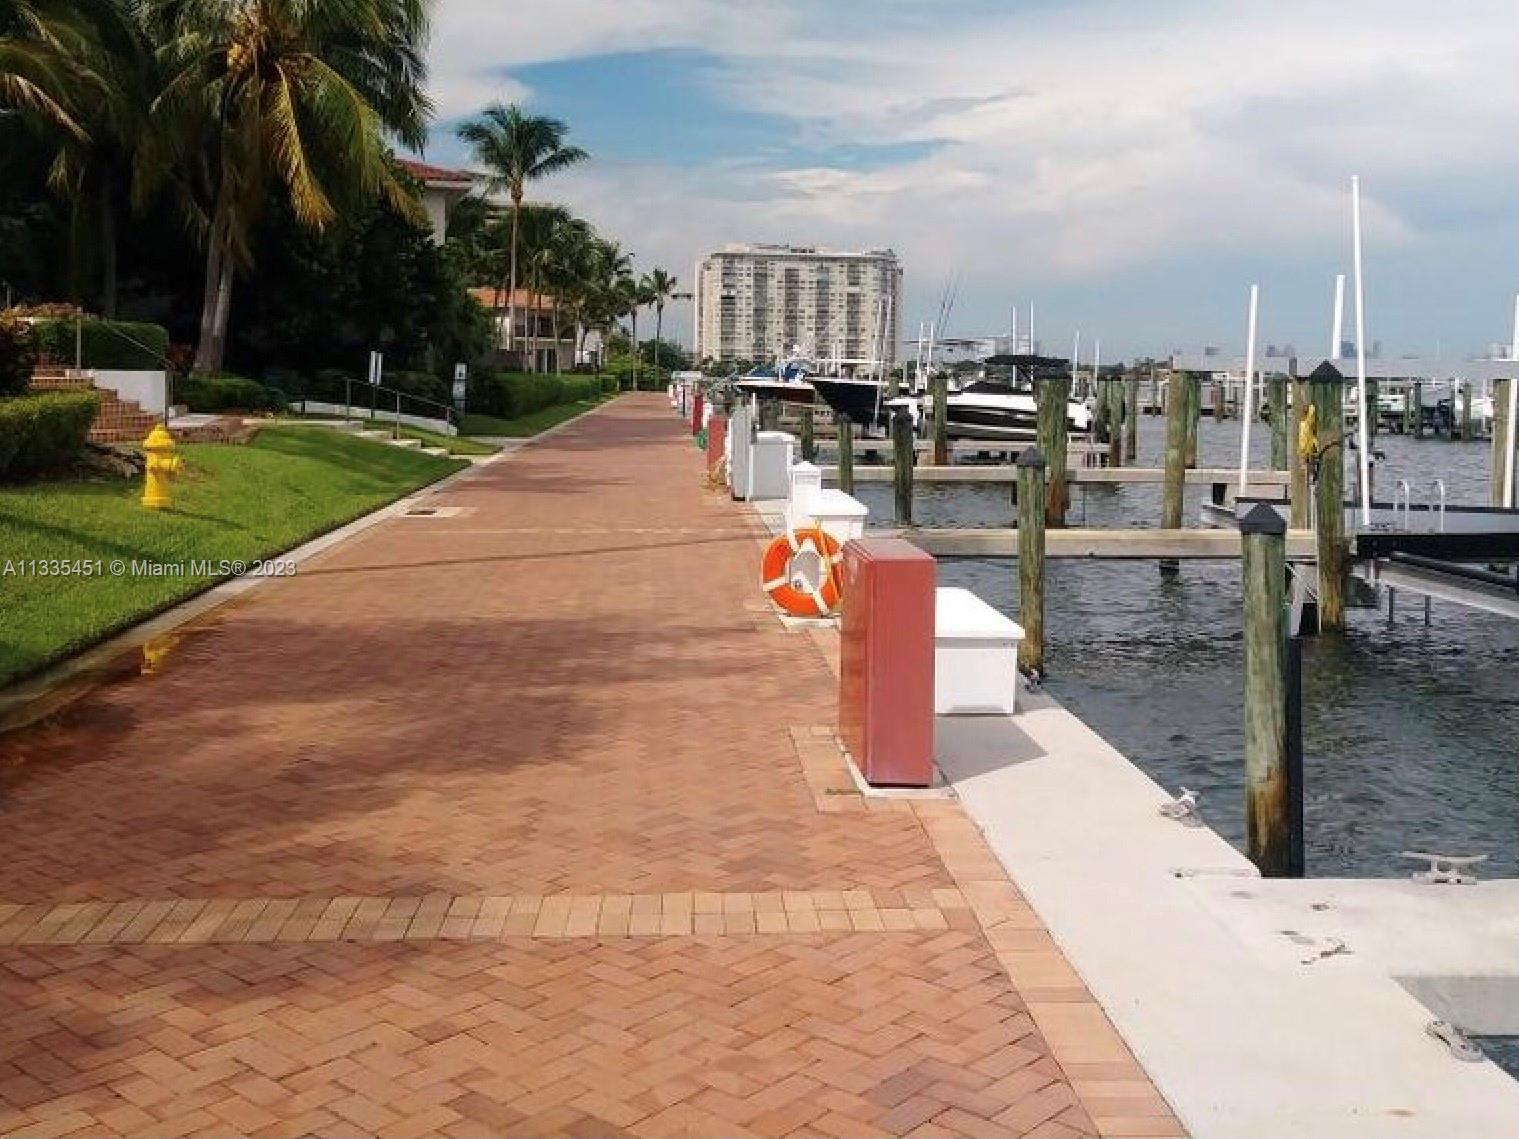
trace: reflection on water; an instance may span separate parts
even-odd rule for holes
[[[1519,876],[1519,623],[1436,601],[1426,629],[1421,606],[1406,600],[1391,627],[1382,611],[1352,610],[1347,636],[1309,641],[1304,657],[1306,812],[1308,873],[1317,876],[1401,877],[1413,867],[1397,857],[1405,848],[1489,854],[1483,875]],[[1234,563],[1183,563],[1179,576],[1163,580],[1152,562],[1050,561],[1047,612],[1049,687],[1070,708],[1171,792],[1184,785],[1201,792],[1206,820],[1237,846],[1243,842],[1241,602],[1238,569]],[[1376,444],[1387,452],[1376,481],[1385,489],[1402,477],[1422,488],[1438,476],[1446,478],[1452,502],[1487,502],[1487,444],[1383,437]],[[1013,521],[1008,487],[934,485],[918,488],[916,519],[920,525],[1007,526]],[[1073,494],[1072,523],[1103,526],[1156,525],[1160,488],[1095,486]],[[1015,562],[990,559],[940,562],[940,584],[969,587],[1015,618],[1018,606]],[[1239,423],[1203,421],[1200,449],[1203,466],[1237,463]],[[863,484],[859,489],[874,519],[890,519],[890,486]],[[1141,462],[1156,464],[1162,421],[1142,420]],[[1270,442],[1260,429],[1253,448],[1263,463]],[[1188,519],[1208,492],[1199,487],[1189,494]]]

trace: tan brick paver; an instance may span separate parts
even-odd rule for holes
[[[862,800],[831,739],[834,687],[823,638],[784,631],[755,601],[756,521],[701,483],[699,457],[659,396],[623,398],[560,434],[439,494],[457,515],[389,521],[189,630],[160,674],[99,690],[51,725],[0,741],[0,860],[0,1133],[764,1135],[1180,1133],[1167,1108],[956,804]]]

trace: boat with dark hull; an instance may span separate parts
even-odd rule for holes
[[[890,395],[882,380],[831,376],[812,376],[809,381],[819,397],[838,415],[847,416],[854,425],[865,431],[888,429],[891,412],[898,406],[906,406],[911,413],[917,401],[911,397]]]
[[[816,403],[816,392],[810,380],[808,361],[793,358],[776,367],[759,367],[735,379],[734,384],[740,390],[761,400],[774,399],[784,403],[807,407]]]

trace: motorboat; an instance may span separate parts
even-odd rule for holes
[[[809,362],[799,357],[783,361],[772,367],[762,366],[735,378],[733,382],[738,389],[761,400],[774,399],[784,403],[802,406],[813,405],[816,401],[816,393],[809,374],[810,368]]]
[[[1049,379],[1061,379],[1069,374],[1069,362],[1062,359],[1029,355],[998,358],[1006,363],[997,375],[986,375],[970,382],[946,396],[946,436],[952,439],[974,439],[1024,441],[1036,439],[1038,432],[1037,400],[1034,391],[1034,383]],[[1092,410],[1081,400],[1068,397],[1066,411],[1068,435],[1088,436],[1092,429]]]
[[[819,397],[839,416],[847,416],[850,421],[864,432],[888,430],[890,417],[898,407],[906,408],[916,423],[918,401],[911,396],[893,395],[885,382],[879,379],[836,376],[811,376],[810,383]]]

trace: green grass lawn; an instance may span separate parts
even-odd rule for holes
[[[516,438],[531,437],[578,416],[616,396],[616,392],[593,400],[579,401],[552,406],[527,415],[511,419],[504,419],[467,412],[461,419],[460,430],[464,436],[500,436]]]
[[[224,573],[188,571],[185,576],[112,575],[111,562],[185,563],[192,560],[249,562],[283,552],[465,466],[463,460],[429,455],[323,429],[291,425],[266,427],[248,445],[192,444],[181,447],[187,470],[173,483],[173,508],[155,513],[138,505],[142,481],[70,479],[0,487],[0,686],[214,584]],[[94,577],[38,575],[17,563],[43,560],[101,563]]]

